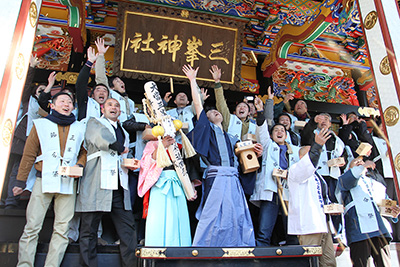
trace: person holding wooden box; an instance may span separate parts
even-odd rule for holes
[[[238,139],[224,131],[222,126],[223,118],[222,114],[213,107],[206,112],[203,108],[197,88],[196,78],[198,69],[194,69],[189,65],[183,66],[183,71],[190,81],[193,100],[198,120],[192,132],[188,134],[196,151],[204,160],[208,164],[203,180],[203,190],[202,201],[196,215],[199,220],[193,242],[193,246],[220,247],[255,246],[254,232],[250,214],[243,190],[239,180],[238,162],[234,153],[234,146]],[[258,145],[255,151],[258,156],[263,152]]]
[[[350,169],[339,177],[338,185],[341,192],[342,199],[345,206],[345,226],[347,242],[350,248],[350,256],[354,266],[367,266],[368,259],[371,255],[376,266],[390,266],[390,248],[389,243],[392,238],[379,212],[377,204],[381,199],[377,200],[375,191],[383,187],[378,181],[368,175],[369,170],[375,168],[375,164],[371,161],[364,161],[357,158],[350,163]],[[396,218],[400,211],[399,207],[395,206],[396,212]]]
[[[33,266],[39,234],[50,203],[54,200],[54,211],[55,217],[53,231],[45,264],[47,266],[60,266],[66,249],[68,245],[68,239],[69,223],[75,212],[76,189],[77,183],[75,176],[62,176],[59,172],[59,166],[78,166],[82,168],[86,163],[86,151],[83,147],[84,129],[81,123],[76,121],[72,111],[74,107],[72,98],[67,92],[61,92],[53,96],[50,115],[45,118],[34,120],[34,125],[27,139],[17,178],[17,183],[13,190],[15,196],[22,193],[28,175],[34,165],[37,172],[37,176],[27,208],[27,222],[19,242],[18,266]]]
[[[257,233],[256,240],[257,246],[270,246],[272,234],[274,227],[278,217],[279,209],[283,210],[284,231],[284,235],[288,244],[297,244],[296,237],[287,236],[287,216],[286,205],[284,202],[288,200],[288,192],[286,176],[282,178],[280,175],[273,176],[274,170],[278,169],[282,170],[286,170],[293,164],[299,160],[299,147],[292,145],[285,141],[287,138],[286,126],[278,123],[273,126],[269,133],[267,124],[272,121],[273,107],[272,103],[267,101],[273,99],[274,95],[269,88],[268,93],[269,98],[266,102],[266,107],[263,114],[257,118],[257,134],[263,149],[262,163],[261,170],[256,179],[255,188],[250,200],[254,204],[260,207],[259,222],[259,229]]]

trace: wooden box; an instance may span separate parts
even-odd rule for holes
[[[397,217],[397,213],[392,209],[397,205],[397,202],[393,200],[387,199],[382,199],[381,201],[377,203],[379,207],[380,214],[383,216],[392,218]]]
[[[339,214],[344,213],[344,206],[340,204],[334,203],[332,203],[328,205],[324,205],[324,213],[327,214]]]
[[[134,158],[124,158],[122,164],[123,167],[129,168],[136,169],[140,167],[140,160],[138,160]]]
[[[338,157],[340,158],[334,158],[327,161],[327,163],[328,167],[339,166],[343,166],[345,163],[345,161],[343,157]]]
[[[157,140],[157,136],[156,138],[152,133],[152,129],[151,128],[147,128],[143,131],[142,135],[142,139],[148,141],[152,141]]]
[[[274,168],[272,174],[273,177],[278,177],[282,179],[287,179],[287,174],[288,174],[287,170],[285,170]]]
[[[256,171],[260,166],[256,155],[254,151],[254,146],[251,141],[244,141],[246,142],[241,142],[237,143],[237,147],[235,150],[235,154],[238,155],[240,164],[241,164],[242,170],[244,174]]]
[[[307,123],[306,121],[295,121],[294,124],[294,128],[297,130],[302,130],[304,128]]]
[[[83,174],[83,168],[78,166],[60,166],[59,169],[59,173],[60,175],[69,176],[82,176]]]
[[[245,134],[242,139],[244,141],[252,141],[253,143],[257,143],[257,139],[255,134],[253,134],[247,133],[249,134]]]
[[[364,142],[362,142],[357,149],[356,152],[359,156],[367,156],[369,151],[370,151],[372,147],[373,146],[368,143]]]

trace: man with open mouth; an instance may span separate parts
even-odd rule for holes
[[[236,106],[235,110],[235,114],[230,114],[230,112],[223,92],[223,88],[220,82],[222,73],[221,74],[221,70],[218,66],[214,65],[210,68],[210,73],[211,73],[215,82],[215,89],[216,106],[218,110],[222,115],[224,119],[223,122],[223,126],[224,130],[241,140],[244,135],[248,133],[255,134],[256,129],[256,125],[255,121],[249,119],[250,111],[250,107],[246,102],[241,102]]]

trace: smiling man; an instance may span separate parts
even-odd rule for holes
[[[262,122],[257,119],[257,129],[260,141],[263,147],[262,166],[261,171],[257,177],[254,192],[250,199],[254,204],[260,207],[259,224],[259,229],[256,238],[256,242],[257,246],[271,246],[271,238],[281,204],[278,198],[278,188],[276,180],[272,175],[274,169],[279,169],[286,170],[299,160],[299,147],[291,145],[285,141],[287,136],[287,132],[285,126],[279,123],[272,126],[271,133],[268,132],[267,121]],[[284,200],[288,200],[288,187],[285,179],[282,180],[283,192],[282,196]],[[287,244],[296,244],[297,240],[291,236],[286,238]],[[287,217],[283,217],[285,235],[287,235]]]
[[[19,243],[18,266],[34,266],[34,261],[39,233],[49,206],[54,198],[54,211],[55,217],[52,236],[46,260],[45,266],[60,266],[63,257],[68,244],[68,225],[74,214],[76,195],[76,176],[61,176],[58,172],[60,166],[84,166],[86,162],[86,151],[83,147],[84,129],[81,123],[75,121],[75,117],[71,113],[74,107],[72,98],[66,92],[60,92],[53,97],[51,107],[51,113],[45,118],[34,120],[34,125],[27,140],[17,177],[17,183],[13,190],[14,196],[22,193],[26,180],[33,165],[36,170],[36,179],[27,209],[27,222]]]
[[[87,51],[87,56],[88,60],[82,68],[79,74],[75,85],[76,89],[76,95],[78,107],[78,121],[86,118],[95,117],[99,118],[101,115],[101,107],[109,96],[109,92],[108,87],[105,83],[97,83],[91,92],[91,96],[88,98],[87,90],[89,81],[90,71],[93,65],[96,61],[100,52],[105,53],[99,50],[99,54],[96,54],[94,48],[89,47]],[[100,41],[98,39],[95,43],[99,48],[98,42]],[[96,77],[98,74],[96,72]]]
[[[127,156],[128,151],[129,139],[128,133],[123,129],[118,121],[120,114],[120,104],[116,99],[108,98],[102,108],[103,117],[99,118],[92,117],[88,121],[85,136],[85,142],[88,152],[88,163],[81,181],[80,188],[80,192],[77,198],[76,212],[81,212],[80,244],[80,262],[82,266],[97,266],[97,255],[96,251],[98,226],[104,213],[109,211],[120,241],[120,248],[121,262],[122,266],[135,266],[135,249],[137,242],[134,218],[132,211],[128,181],[128,170],[120,165],[120,161]]]
[[[248,133],[255,134],[256,127],[256,123],[252,120],[249,119],[250,111],[250,107],[247,103],[243,102],[236,105],[235,111],[235,115],[231,114],[227,105],[224,95],[222,86],[220,82],[221,76],[222,75],[221,70],[217,65],[213,65],[209,71],[212,75],[215,82],[215,90],[216,104],[218,111],[220,111],[224,119],[223,122],[223,126],[224,130],[241,140],[244,135]]]
[[[125,84],[118,76],[112,76],[109,80],[106,75],[105,60],[105,54],[110,46],[107,46],[106,48],[104,39],[98,37],[95,43],[98,50],[98,54],[95,66],[96,78],[96,83],[106,85],[110,93],[110,97],[116,99],[120,104],[120,109],[121,113],[119,117],[120,122],[122,123],[130,117],[134,111],[134,101],[129,98],[126,90]]]
[[[238,139],[224,131],[222,125],[224,119],[221,113],[215,109],[210,109],[206,112],[203,108],[197,88],[196,78],[198,69],[194,69],[189,65],[183,66],[183,71],[190,81],[194,107],[195,107],[198,120],[193,130],[189,135],[196,151],[204,159],[208,166],[203,181],[203,188],[202,203],[197,212],[196,216],[199,220],[193,242],[193,246],[221,247],[251,246],[255,246],[254,231],[250,214],[242,186],[239,179],[238,161],[234,153],[234,146]],[[255,148],[255,152],[260,156],[262,152],[262,147],[258,144]]]

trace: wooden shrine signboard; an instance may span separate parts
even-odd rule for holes
[[[131,4],[125,3],[119,3],[117,28],[113,71],[116,75],[131,78],[167,82],[171,76],[175,82],[187,83],[187,79],[181,70],[183,65],[189,64],[193,67],[200,67],[197,79],[200,86],[211,87],[214,81],[209,71],[212,65],[218,65],[222,70],[221,82],[225,88],[240,90],[240,80],[243,31],[245,21],[231,18],[181,9],[138,3]]]

